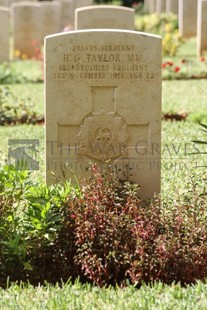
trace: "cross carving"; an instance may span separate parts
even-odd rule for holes
[[[119,158],[128,158],[128,151],[132,151],[135,147],[135,145],[129,145],[130,141],[135,141],[138,129],[144,132],[148,143],[149,124],[147,122],[143,124],[138,123],[127,123],[125,118],[124,118],[116,111],[118,110],[116,96],[117,86],[91,86],[92,100],[92,112],[84,118],[79,124],[72,125],[67,118],[63,119],[58,122],[58,142],[63,143],[63,149],[70,149],[69,155],[77,157],[75,158],[85,157],[92,158],[100,161],[104,161]],[[69,146],[64,144],[69,141]]]

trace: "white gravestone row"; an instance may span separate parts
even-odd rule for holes
[[[74,11],[76,7],[92,4],[93,0],[77,0],[73,1],[68,0],[52,1],[33,2],[29,1],[25,2],[17,2],[11,5],[12,19],[12,29],[14,41],[14,51],[17,50],[19,51],[21,55],[24,55],[28,58],[33,58],[35,55],[34,46],[32,42],[36,42],[39,46],[43,41],[45,36],[47,35],[61,32],[65,26],[74,23]]]
[[[12,27],[14,46],[14,51],[18,51],[18,55],[23,55],[28,58],[33,58],[35,55],[35,48],[40,45],[46,35],[54,33],[59,33],[61,30],[60,18],[61,14],[61,7],[57,1],[45,1],[41,3],[34,3],[28,2],[16,3],[12,5]],[[128,29],[134,30],[134,10],[132,9],[116,6],[92,6],[88,7],[76,9],[76,29],[99,28]],[[101,17],[97,20],[97,14]],[[36,42],[35,45],[32,43]]]
[[[180,0],[147,0],[146,4],[145,5],[145,11],[151,13],[149,14],[156,13],[171,13],[178,14],[178,1]]]
[[[151,14],[156,12],[160,13],[165,10],[165,4],[166,6],[166,13],[171,13],[178,14],[179,24],[179,31],[182,37],[187,38],[193,37],[197,36],[197,57],[201,56],[203,52],[207,50],[207,25],[206,27],[207,21],[207,7],[206,0],[148,0],[146,4],[146,10]]]

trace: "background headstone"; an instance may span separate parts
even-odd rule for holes
[[[61,7],[61,27],[62,31],[65,27],[69,27],[69,26],[74,29],[74,18],[75,14],[74,1],[72,0],[59,0]]]
[[[158,13],[162,13],[166,12],[166,0],[156,0],[156,12]]]
[[[115,29],[121,29],[134,30],[134,10],[130,8],[120,7],[122,6],[97,5],[99,6],[93,6],[76,9],[75,14],[75,30],[86,29],[108,28]]]
[[[22,0],[8,0],[10,1],[10,5],[14,4],[15,3],[25,2]],[[29,1],[25,1],[28,2],[38,2],[38,0],[27,0]]]
[[[42,15],[41,4],[33,2],[18,2],[20,3],[15,3],[11,5],[12,11],[11,9],[12,17],[12,25],[14,45],[14,51],[18,50],[21,55],[26,55],[27,58],[33,58],[35,54],[35,48],[41,43],[42,37]]]
[[[178,14],[178,0],[166,0],[166,11],[167,13],[171,13]]]
[[[4,62],[5,61],[9,61],[9,38],[10,20],[10,11],[8,8],[4,7],[0,7],[0,63]]]
[[[197,56],[201,56],[203,51],[207,51],[207,0],[198,0],[198,15],[197,34]]]
[[[0,7],[9,7],[9,0],[0,0]]]
[[[45,44],[45,61],[46,75],[45,79],[46,143],[46,178],[48,184],[72,178],[72,182],[76,182],[74,176],[79,180],[90,175],[88,168],[90,162],[95,163],[101,167],[107,167],[113,171],[119,179],[125,179],[127,174],[130,180],[143,186],[141,193],[142,197],[152,197],[155,192],[160,193],[160,133],[161,111],[161,59],[162,49],[161,38],[157,36],[130,31],[114,30],[102,30],[78,31],[46,37]],[[51,170],[55,176],[55,180],[51,174]]]
[[[198,0],[179,0],[179,15],[178,13],[179,19],[179,31],[182,37],[187,38],[192,37],[197,35],[197,4]]]
[[[156,12],[156,0],[149,0],[149,13],[152,14]]]
[[[90,6],[94,4],[93,1],[94,0],[74,0],[74,9],[75,9],[86,6]]]
[[[149,4],[150,0],[145,0],[144,3],[144,11],[145,13],[149,13]]]
[[[59,2],[55,1],[43,1],[41,2],[42,18],[42,41],[43,41],[45,36],[56,33],[61,32],[61,6]]]

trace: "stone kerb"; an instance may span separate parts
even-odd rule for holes
[[[75,10],[75,30],[88,29],[95,29],[104,28],[134,30],[134,9],[117,6],[107,5],[99,5],[97,6],[91,6],[87,7],[79,8]]]
[[[48,184],[70,180],[74,183],[90,176],[89,163],[95,163],[101,168],[106,167],[120,179],[125,179],[127,175],[129,180],[142,185],[141,197],[152,197],[156,193],[160,193],[160,165],[161,83],[161,57],[162,51],[161,37],[132,31],[94,29],[77,31],[45,37],[45,105],[46,127],[46,179]]]

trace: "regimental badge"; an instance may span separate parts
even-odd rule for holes
[[[79,134],[80,138],[80,150],[79,155],[88,157],[96,159],[101,161],[105,161],[117,158],[123,157],[127,157],[127,153],[126,142],[128,137],[127,130],[127,125],[125,121],[118,113],[112,112],[107,112],[103,110],[98,113],[92,113],[84,119],[81,125],[81,130]]]

